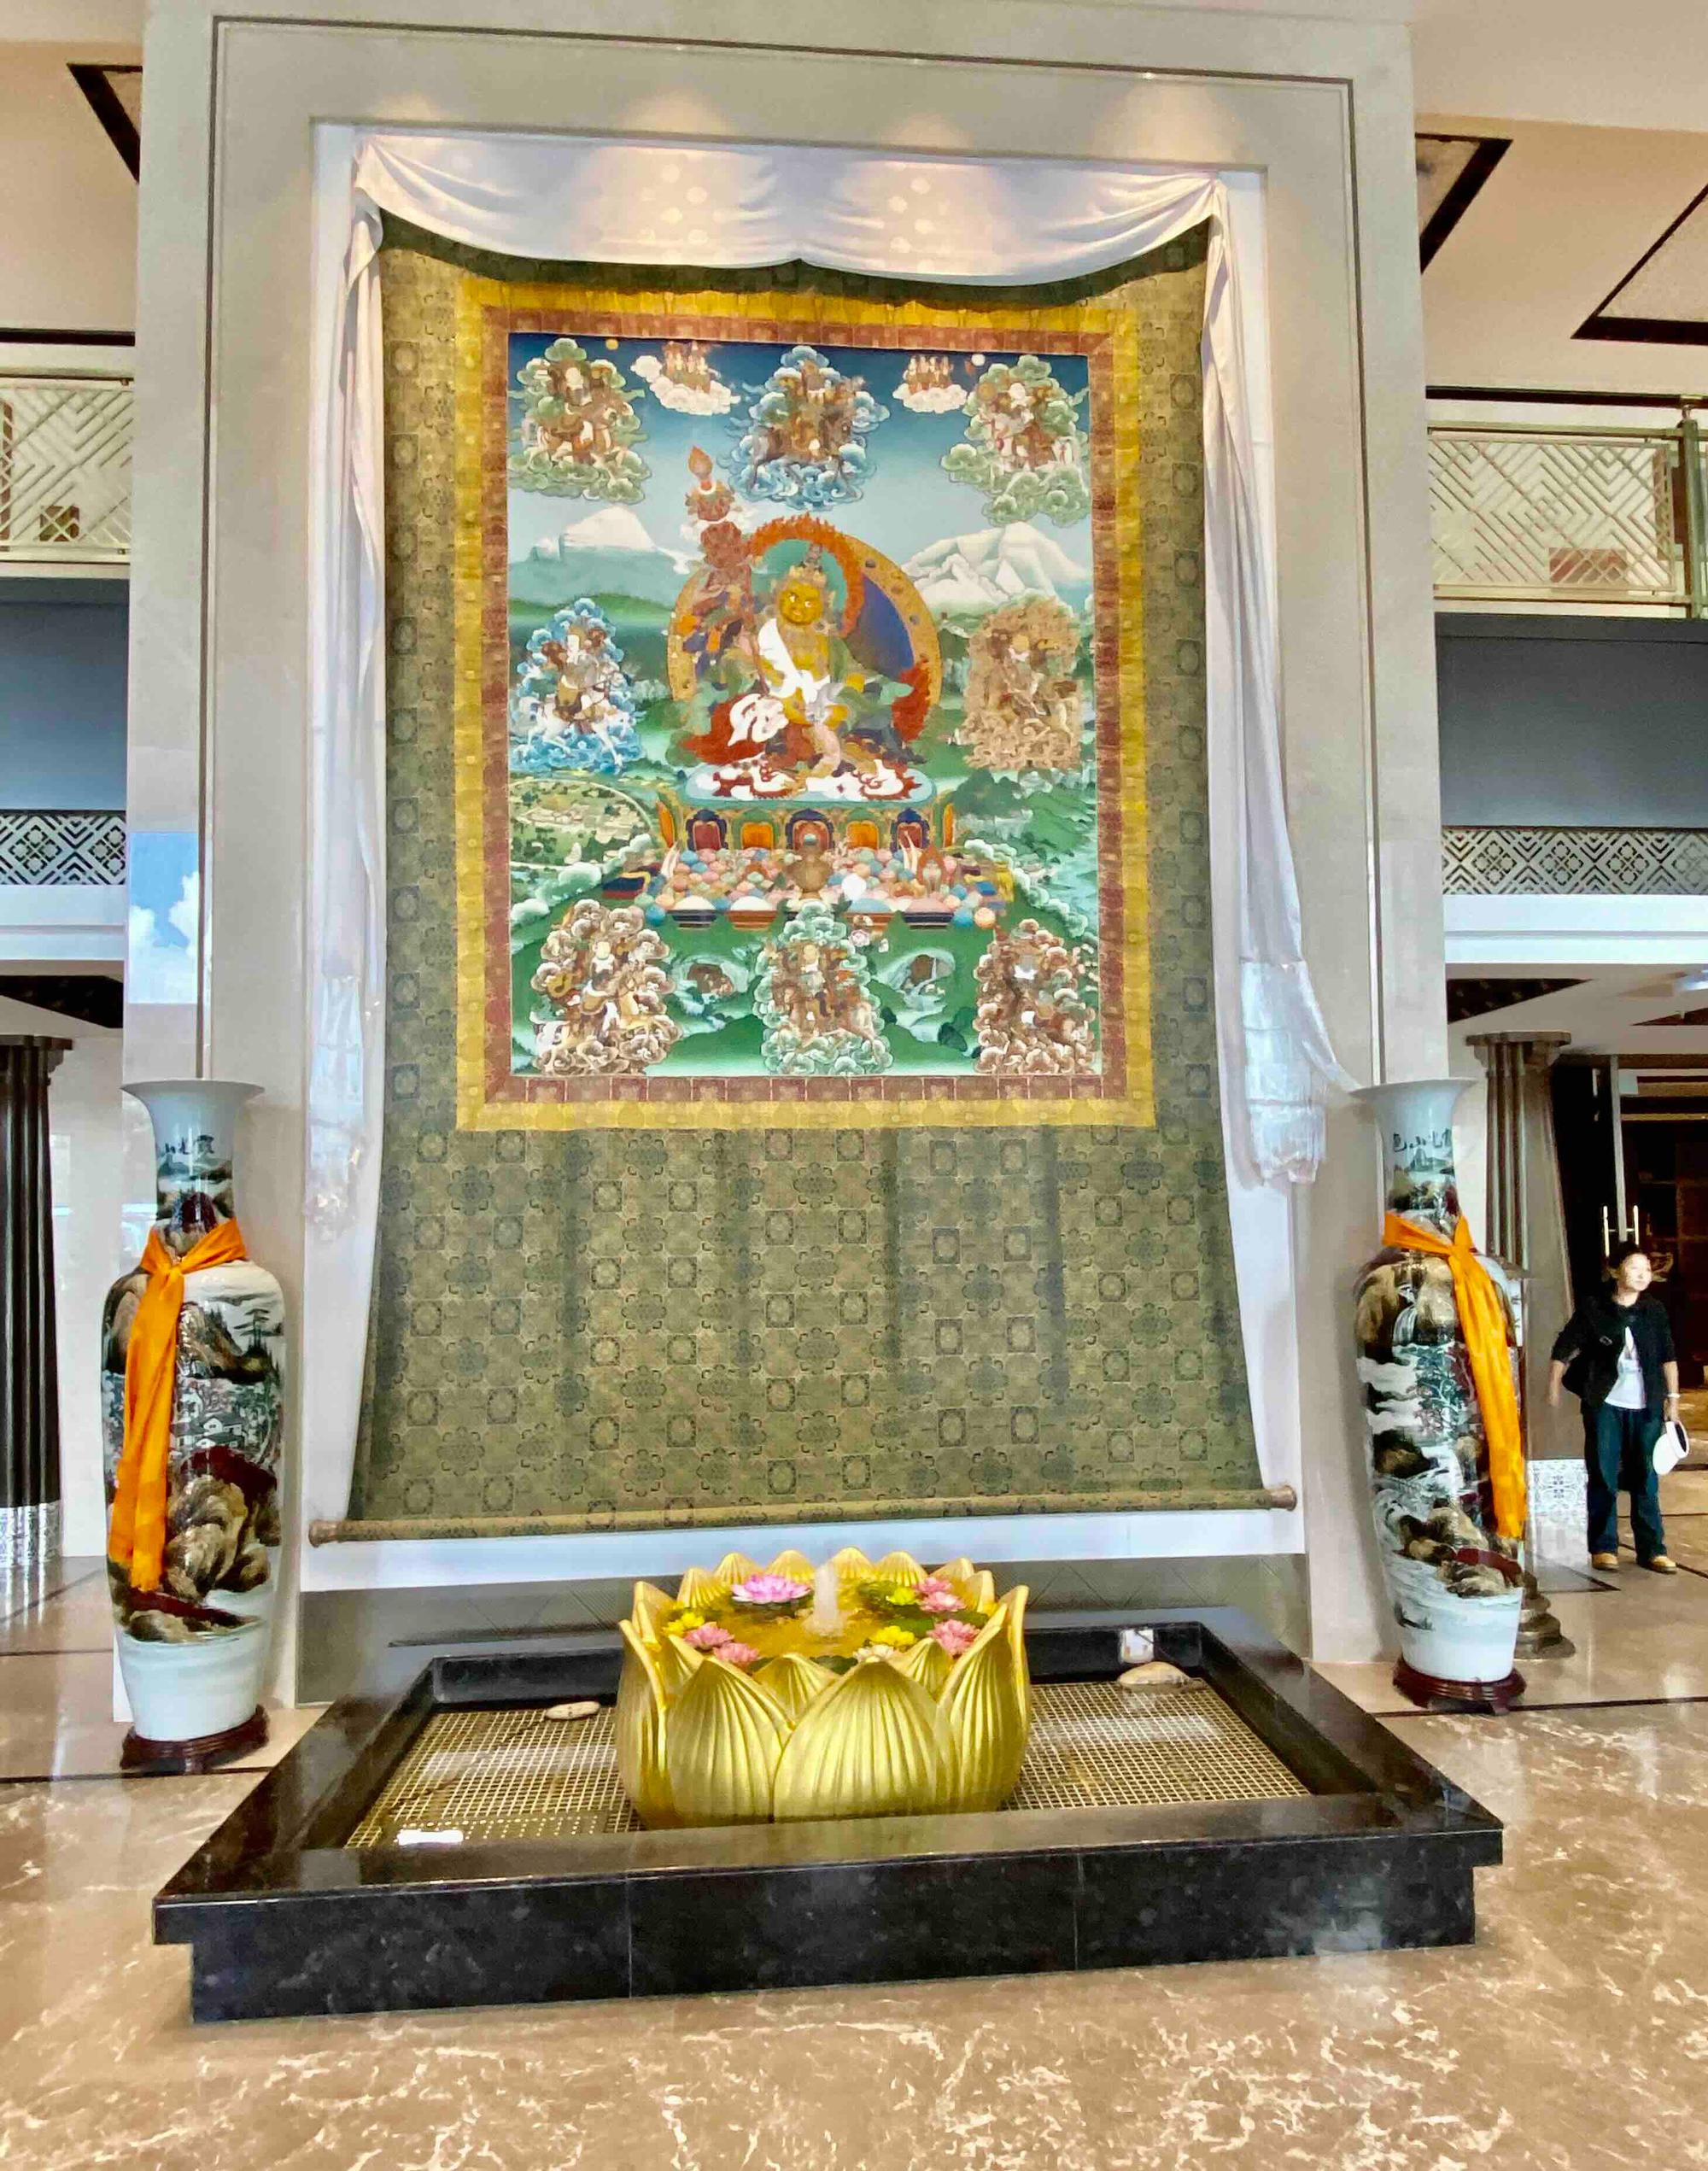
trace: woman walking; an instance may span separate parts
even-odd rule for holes
[[[1602,1571],[1618,1568],[1617,1515],[1618,1490],[1629,1491],[1634,1541],[1640,1565],[1666,1575],[1677,1571],[1666,1553],[1652,1451],[1663,1422],[1679,1414],[1678,1370],[1667,1313],[1657,1298],[1647,1293],[1653,1277],[1651,1260],[1640,1247],[1629,1246],[1616,1253],[1609,1268],[1612,1284],[1578,1308],[1553,1344],[1548,1394],[1550,1407],[1559,1407],[1563,1386],[1579,1396],[1584,1425],[1588,1486],[1588,1541],[1593,1566]]]

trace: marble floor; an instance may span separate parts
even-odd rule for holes
[[[0,1705],[7,1781],[0,1782],[0,2165],[36,2171],[1536,2171],[1708,2170],[1708,1687],[1692,1647],[1708,1647],[1708,1543],[1702,1570],[1668,1581],[1629,1571],[1611,1589],[1555,1600],[1589,1649],[1585,1679],[1629,1700],[1542,1702],[1503,1720],[1393,1716],[1387,1723],[1508,1822],[1506,1864],[1479,1875],[1479,1941],[1471,1949],[804,1993],[191,2028],[186,2013],[187,1954],[149,1943],[149,1895],[260,1778],[248,1767],[195,1780],[120,1779],[93,1692],[104,1610],[85,1577],[0,1624]],[[50,1706],[63,1693],[67,1748],[56,1747]]]

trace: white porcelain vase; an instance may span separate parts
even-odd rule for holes
[[[1354,1313],[1356,1368],[1367,1435],[1369,1477],[1378,1544],[1401,1649],[1395,1682],[1416,1703],[1435,1709],[1503,1710],[1523,1693],[1524,1682],[1512,1666],[1524,1592],[1518,1544],[1495,1535],[1486,1438],[1448,1260],[1422,1248],[1384,1244],[1360,1272]],[[1372,1111],[1381,1130],[1388,1210],[1448,1241],[1460,1219],[1451,1117],[1465,1082],[1441,1079],[1372,1087],[1354,1096]],[[1504,1298],[1512,1341],[1512,1283],[1500,1262],[1479,1254]]]
[[[254,1261],[241,1259],[185,1272],[178,1326],[167,1479],[165,1538],[157,1583],[143,1589],[109,1558],[119,1661],[134,1724],[123,1753],[127,1770],[206,1770],[257,1747],[266,1739],[260,1694],[277,1578],[284,1312],[278,1282]],[[157,1233],[173,1259],[183,1260],[209,1232],[234,1218],[233,1144],[237,1112],[259,1087],[196,1080],[130,1086],[126,1089],[148,1109],[155,1138]],[[110,1514],[124,1440],[125,1380],[132,1326],[147,1279],[139,1265],[111,1288],[103,1315],[101,1386],[106,1486]]]

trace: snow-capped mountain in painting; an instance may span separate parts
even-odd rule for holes
[[[667,550],[656,543],[638,516],[627,506],[606,505],[566,527],[559,535],[541,540],[510,569],[512,600],[555,607],[583,595],[623,594],[665,606],[674,603],[692,569],[693,560],[683,553]]]
[[[1027,593],[1055,596],[1069,604],[1081,604],[1089,594],[1091,574],[1052,539],[1025,522],[1019,522],[934,542],[910,559],[904,568],[935,616],[958,612],[985,612]]]

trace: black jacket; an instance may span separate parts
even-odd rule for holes
[[[1675,1348],[1666,1311],[1657,1298],[1645,1292],[1632,1307],[1618,1306],[1609,1294],[1599,1294],[1577,1309],[1558,1337],[1552,1353],[1554,1361],[1567,1363],[1564,1384],[1579,1397],[1585,1412],[1601,1407],[1615,1384],[1626,1332],[1629,1329],[1642,1372],[1648,1411],[1657,1415],[1663,1410],[1666,1391],[1661,1366],[1675,1359]]]

